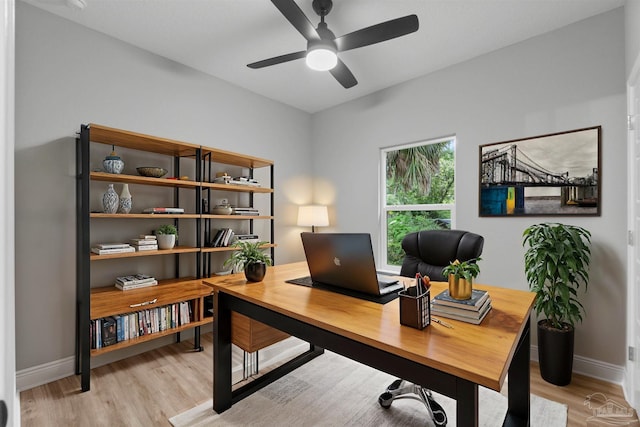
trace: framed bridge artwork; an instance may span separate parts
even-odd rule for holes
[[[479,212],[480,216],[540,216],[577,215],[600,216],[601,184],[601,126],[587,128],[509,141],[480,145],[480,189]]]

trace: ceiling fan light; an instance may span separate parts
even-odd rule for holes
[[[314,48],[309,49],[306,56],[306,62],[308,67],[314,70],[321,71],[327,71],[333,69],[337,64],[337,55],[335,51],[325,46],[319,46]]]

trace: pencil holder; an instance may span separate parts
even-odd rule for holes
[[[430,291],[427,291],[417,296],[417,289],[415,286],[399,292],[400,308],[400,323],[403,325],[419,329],[423,329],[430,324]]]

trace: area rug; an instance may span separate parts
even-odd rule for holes
[[[216,414],[212,408],[212,399],[168,420],[176,427],[239,426],[433,426],[428,420],[426,408],[421,402],[413,399],[395,400],[389,409],[382,408],[378,403],[378,397],[395,378],[387,374],[330,352],[329,351],[234,405],[222,414]],[[567,406],[531,394],[531,427],[567,427]],[[494,427],[502,424],[507,408],[507,398],[500,393],[481,387],[479,391],[479,406],[480,426]],[[448,416],[448,426],[455,426],[456,404],[454,400],[434,393],[437,402],[442,405]]]

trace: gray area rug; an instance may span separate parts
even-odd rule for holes
[[[212,410],[212,399],[168,420],[174,427],[219,426],[424,426],[432,426],[423,403],[413,399],[397,399],[388,410],[378,405],[378,397],[395,378],[389,375],[330,352],[324,354],[236,404],[219,416]],[[531,394],[531,427],[567,427],[567,406]],[[502,425],[507,406],[507,399],[502,394],[480,387],[479,398],[480,426],[491,427]],[[455,400],[434,393],[437,402],[443,406],[449,419],[448,426],[455,426]]]

